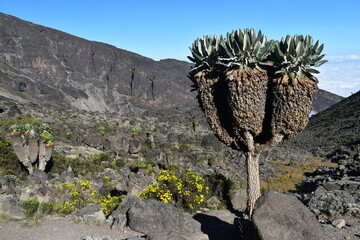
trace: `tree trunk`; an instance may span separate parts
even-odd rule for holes
[[[36,162],[38,158],[38,153],[39,151],[37,135],[36,135],[34,130],[32,128],[28,133],[26,141],[26,145],[28,145],[28,149],[27,149],[29,157],[29,160],[31,163],[32,164]]]
[[[52,148],[51,146],[47,147],[45,143],[41,142],[40,141],[39,148],[39,157],[38,170],[44,171],[46,167],[47,163],[50,159],[52,154]]]
[[[260,153],[248,152],[246,153],[247,161],[246,160],[247,168],[247,191],[248,195],[247,206],[250,218],[251,218],[253,210],[254,210],[256,200],[261,196],[260,188],[259,167],[259,163]]]
[[[33,167],[29,157],[29,146],[23,142],[20,135],[13,135],[11,136],[12,144],[13,148],[16,155],[21,163],[26,167],[30,174],[33,173]]]

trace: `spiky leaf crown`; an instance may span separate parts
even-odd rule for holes
[[[326,55],[324,54],[321,55],[324,45],[322,44],[320,45],[318,40],[314,45],[313,42],[313,38],[310,36],[303,37],[302,35],[296,35],[292,36],[288,35],[279,42],[276,42],[274,50],[272,56],[276,70],[276,74],[286,74],[293,78],[297,78],[302,76],[302,75],[314,73],[320,73],[317,71],[311,67],[318,67],[327,62],[327,60],[321,60]]]
[[[227,37],[225,41],[223,41],[222,47],[227,55],[221,59],[224,64],[230,67],[245,68],[255,69],[254,68],[260,69],[261,63],[265,64],[265,60],[270,53],[273,45],[273,41],[267,41],[267,39],[260,30],[256,35],[254,29],[239,29],[227,34]]]
[[[239,29],[227,34],[226,38],[214,36],[205,36],[195,40],[190,49],[192,54],[189,58],[195,65],[190,74],[195,74],[204,69],[212,69],[218,67],[220,64],[226,67],[249,69],[259,69],[265,65],[269,65],[273,67],[277,75],[286,75],[289,79],[301,78],[301,76],[319,72],[312,67],[319,67],[328,60],[322,60],[325,54],[321,55],[324,45],[318,41],[314,44],[311,36],[296,35],[292,36],[288,35],[280,41],[269,40],[269,42],[260,30],[256,35],[254,29]]]
[[[212,36],[204,36],[195,40],[190,49],[193,57],[189,56],[188,55],[189,60],[190,60],[195,63],[194,70],[196,69],[211,68],[215,66],[217,61],[220,54],[220,47],[221,43],[223,40],[222,35],[219,39],[216,35]]]

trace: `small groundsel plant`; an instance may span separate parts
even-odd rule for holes
[[[163,170],[158,173],[157,180],[158,183],[156,184],[149,185],[145,191],[139,197],[146,198],[151,198],[159,200],[165,203],[173,204],[178,207],[181,207],[192,212],[204,204],[206,197],[208,193],[208,187],[205,186],[205,180],[201,176],[194,172],[190,170],[186,170],[185,172],[181,172],[172,170]]]
[[[131,128],[131,132],[132,136],[136,136],[140,134],[142,132],[142,128],[140,127],[135,126]]]
[[[58,185],[55,190],[53,194],[60,196],[65,196],[60,202],[56,204],[55,211],[59,213],[63,216],[65,216],[76,210],[81,208],[91,203],[99,203],[102,207],[102,209],[105,215],[109,215],[120,203],[124,196],[113,196],[109,193],[103,195],[99,194],[97,190],[95,190],[91,182],[87,180],[78,180],[76,184],[72,183],[63,183]],[[103,181],[108,181],[108,178]]]
[[[15,124],[11,125],[9,129],[13,147],[14,151],[22,165],[26,167],[30,174],[35,170],[44,171],[47,163],[50,159],[52,154],[52,149],[54,145],[54,137],[51,133],[51,129],[49,125],[45,123],[41,124],[40,126],[36,126],[30,123],[25,123],[27,124],[21,125]]]

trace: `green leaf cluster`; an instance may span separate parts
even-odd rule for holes
[[[210,68],[215,66],[218,59],[219,55],[222,51],[223,48],[220,46],[223,44],[224,40],[222,36],[221,35],[219,39],[216,35],[212,36],[202,36],[204,37],[196,39],[190,48],[192,55],[187,57],[196,64],[194,68],[198,69],[209,68]]]
[[[313,44],[313,38],[310,36],[295,35],[293,36],[288,35],[280,41],[276,42],[274,50],[272,53],[272,59],[274,59],[275,66],[278,71],[275,73],[294,74],[298,76],[303,75],[307,73],[320,73],[317,71],[311,67],[318,67],[327,62],[327,60],[322,60],[325,54],[321,54],[324,48],[324,44],[320,44],[318,40]]]
[[[267,40],[266,36],[260,31],[256,33],[254,29],[238,29],[226,34],[226,39],[222,36],[204,36],[195,40],[190,49],[192,56],[187,57],[196,65],[192,69],[190,76],[194,76],[196,73],[206,69],[221,69],[221,67],[232,68],[239,68],[247,70],[252,69],[256,69],[260,70],[266,66],[271,66],[275,73],[287,73],[303,74],[320,73],[311,67],[319,67],[328,60],[322,60],[325,55],[321,53],[324,47],[319,41],[313,42],[313,38],[309,36],[296,35],[292,36],[288,35],[280,41],[272,40]]]
[[[55,139],[51,132],[52,132],[52,130],[48,123],[42,123],[42,124],[38,126],[30,123],[26,123],[24,124],[14,124],[9,127],[10,134],[13,135],[21,135],[22,140],[25,140],[26,138],[27,133],[31,130],[35,130],[37,134],[42,140],[44,143],[48,144],[53,145],[55,141]]]
[[[222,58],[222,62],[224,62],[226,66],[232,67],[249,68],[253,69],[256,68],[260,69],[259,64],[266,64],[267,58],[274,46],[274,41],[267,41],[266,35],[265,37],[260,30],[256,35],[254,29],[239,29],[227,34],[226,41],[223,42],[222,46],[226,54]]]

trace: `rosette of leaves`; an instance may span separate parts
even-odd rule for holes
[[[187,57],[195,64],[189,74],[189,78],[192,80],[194,89],[198,91],[197,100],[198,98],[199,103],[212,130],[225,144],[230,145],[234,142],[227,129],[231,129],[231,121],[226,117],[228,114],[228,109],[226,104],[228,96],[226,93],[227,91],[227,87],[222,76],[222,66],[218,64],[219,58],[224,55],[223,50],[221,47],[224,38],[215,36],[206,36],[196,39],[190,48],[192,56]]]
[[[239,29],[227,34],[226,40],[222,46],[227,57],[220,59],[227,68],[225,72],[225,76],[228,83],[230,96],[229,103],[234,120],[234,128],[236,131],[238,139],[243,144],[247,145],[246,141],[243,135],[244,132],[248,132],[255,136],[259,135],[262,131],[263,125],[263,121],[265,114],[266,92],[268,88],[268,79],[267,72],[261,67],[272,64],[267,60],[272,49],[273,41],[268,41],[261,31],[256,34],[254,29]]]
[[[16,135],[20,135],[23,131],[23,130],[22,126],[21,126],[17,124],[12,124],[14,125],[11,125],[9,129],[10,133],[10,135],[14,136]]]
[[[49,124],[45,123],[41,125],[40,125],[38,129],[38,134],[47,147],[53,146],[55,143],[55,139],[51,132],[52,130]]]
[[[272,111],[271,124],[272,132],[282,134],[287,138],[292,136],[304,129],[307,124],[312,107],[312,103],[316,95],[318,88],[318,79],[312,74],[320,73],[313,67],[318,67],[327,62],[327,60],[323,60],[325,54],[321,54],[324,46],[317,41],[313,44],[313,38],[309,36],[296,35],[292,36],[288,35],[279,42],[276,42],[272,55],[275,72],[273,78],[273,88],[274,100],[272,104]]]

